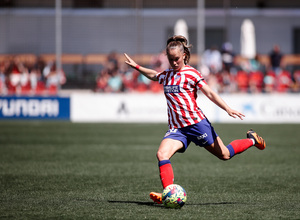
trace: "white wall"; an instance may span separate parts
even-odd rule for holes
[[[71,97],[71,121],[76,122],[156,122],[167,123],[167,109],[165,99],[163,94],[73,94]],[[200,94],[197,100],[199,105],[211,122],[230,123],[300,123],[300,94],[276,94],[268,95],[264,94],[256,95],[238,95],[222,95],[222,97],[231,107],[244,113],[246,117],[243,121],[229,117],[227,113],[219,108],[204,96]]]

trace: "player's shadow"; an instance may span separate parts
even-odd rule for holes
[[[157,204],[153,203],[155,202],[150,202],[134,201],[114,201],[108,200],[109,203],[119,203],[130,204],[134,204],[148,206],[165,207],[164,206]],[[215,203],[204,203],[192,204],[188,203],[184,205],[186,206],[211,206],[226,205],[230,205],[239,204],[236,202],[217,202]]]
[[[186,204],[184,205],[191,206],[210,206],[225,205],[229,205],[240,204],[242,203],[232,202],[217,202],[213,203],[207,203],[191,204]]]
[[[114,201],[108,200],[109,203],[119,203],[130,204],[134,204],[148,206],[156,206],[158,205],[153,202],[149,202],[135,201]]]

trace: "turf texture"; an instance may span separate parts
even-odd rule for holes
[[[213,124],[225,144],[229,144],[232,140],[246,138],[246,131],[252,128],[265,138],[268,147],[262,152],[254,147],[228,161],[221,161],[203,149],[191,144],[185,154],[177,154],[171,159],[175,176],[175,183],[184,187],[187,193],[187,202],[182,209],[176,210],[153,204],[149,198],[149,191],[162,191],[155,153],[162,138],[168,127],[164,124],[111,124],[27,121],[0,121],[0,219],[300,219],[300,124]]]

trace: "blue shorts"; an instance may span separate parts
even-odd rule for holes
[[[189,146],[190,142],[194,142],[197,145],[203,147],[213,144],[218,135],[217,134],[207,119],[203,119],[203,120],[196,124],[189,126],[181,128],[175,129],[171,129],[167,131],[163,139],[169,138],[171,139],[178,140],[182,142],[184,146],[179,152],[184,152],[187,148]]]

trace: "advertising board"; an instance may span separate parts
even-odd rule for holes
[[[0,119],[45,119],[49,120],[53,119],[66,120],[70,119],[70,97],[41,97],[9,96],[4,97],[0,97]]]

